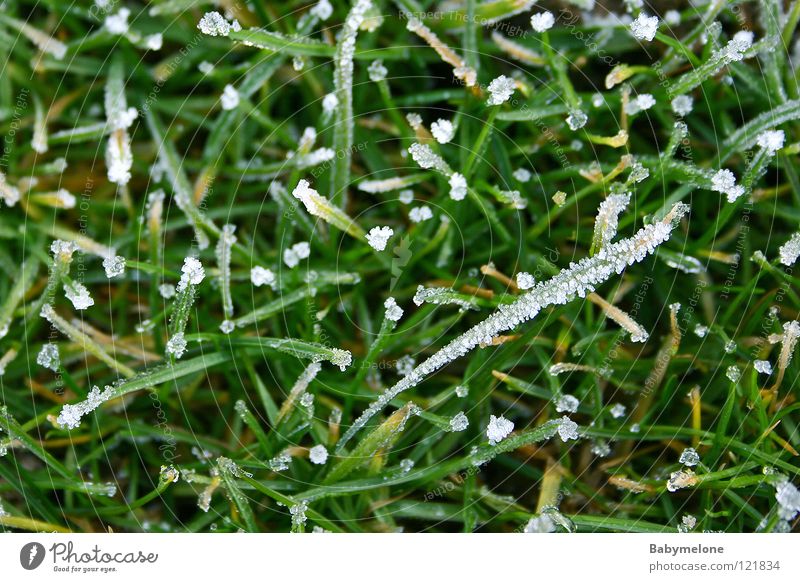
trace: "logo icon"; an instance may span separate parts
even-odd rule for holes
[[[23,546],[20,552],[20,562],[23,568],[27,570],[33,570],[40,566],[45,557],[45,549],[43,545],[37,542],[30,542]]]

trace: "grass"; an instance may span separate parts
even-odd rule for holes
[[[0,133],[4,134],[0,179],[0,467],[0,527],[5,531],[155,531],[516,532],[536,528],[561,532],[790,531],[798,528],[790,497],[800,479],[796,342],[800,281],[779,250],[800,227],[800,103],[795,40],[800,8],[769,0],[680,8],[680,24],[664,22],[666,9],[652,7],[661,24],[653,42],[635,40],[627,26],[582,19],[572,4],[466,0],[450,13],[422,0],[334,2],[332,14],[304,2],[225,3],[228,34],[206,35],[196,25],[212,4],[193,0],[97,4],[10,0],[0,15]],[[491,445],[486,431],[491,415],[513,421],[513,432]],[[517,81],[505,103],[486,104],[501,74]],[[369,246],[364,233],[387,225],[393,233],[384,251]],[[440,117],[456,127],[452,142],[437,143],[429,128]],[[555,27],[534,33],[529,16],[546,8],[555,14]],[[678,116],[670,103],[683,94],[693,99],[692,112]],[[731,169],[740,188],[720,189],[714,175]],[[466,179],[467,195],[449,197],[455,173]],[[320,445],[329,453],[324,463],[311,463],[309,450]],[[125,33],[111,31],[123,7],[129,8]],[[220,97],[230,84],[239,102],[223,109]],[[105,274],[114,257],[125,258],[124,274]],[[39,356],[48,343],[58,348],[57,362]],[[643,251],[618,260],[627,240]],[[699,464],[684,466],[686,448],[698,451]],[[784,139],[772,150],[764,140],[779,129]],[[64,419],[79,409],[79,425],[70,430]],[[253,267],[270,269],[255,285]]]

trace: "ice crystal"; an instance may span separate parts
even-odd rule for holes
[[[566,119],[567,124],[572,131],[576,131],[581,128],[585,126],[588,120],[588,116],[582,111],[577,109],[571,111],[569,115]]]
[[[542,33],[552,28],[555,22],[554,15],[549,11],[546,11],[532,15],[530,20],[532,28],[538,33]]]
[[[368,74],[371,81],[375,82],[379,82],[385,80],[388,72],[387,68],[383,64],[382,60],[375,60],[369,65],[368,69]]]
[[[74,405],[69,404],[65,404],[59,414],[56,420],[57,424],[69,430],[71,430],[80,426],[82,417],[83,417],[95,410],[103,403],[109,400],[113,394],[113,389],[109,386],[105,387],[102,393],[96,385],[88,393],[86,400],[80,402]]]
[[[310,255],[310,246],[308,242],[299,242],[284,250],[283,255],[283,260],[287,267],[292,268],[296,267],[302,259],[308,258]]]
[[[625,107],[625,112],[629,115],[633,115],[641,111],[647,110],[653,107],[656,103],[655,98],[650,94],[644,93],[629,101]]]
[[[509,304],[502,305],[489,317],[452,341],[425,360],[409,375],[384,392],[353,424],[343,436],[338,446],[342,446],[371,418],[402,392],[417,385],[429,375],[456,359],[465,355],[480,345],[491,344],[493,338],[534,318],[545,308],[551,305],[564,305],[576,297],[583,297],[615,274],[620,274],[628,266],[643,260],[670,237],[673,229],[688,211],[688,205],[678,203],[659,221],[646,225],[631,237],[608,245],[591,257],[584,258],[561,271],[549,280],[537,283],[535,287]]]
[[[388,297],[384,303],[385,313],[385,318],[391,321],[395,322],[399,321],[403,314],[403,309],[398,306],[395,299],[392,297]]]
[[[466,197],[468,190],[466,178],[461,174],[455,171],[449,178],[450,189],[449,194],[450,198],[457,201],[461,201]]]
[[[175,296],[176,292],[176,286],[167,283],[159,285],[158,290],[161,297],[165,299],[169,299]]]
[[[519,289],[523,290],[527,290],[532,288],[535,286],[536,282],[535,278],[530,273],[526,272],[518,272],[516,276],[516,283]]]
[[[756,371],[763,374],[768,374],[766,375],[772,374],[773,370],[772,366],[770,362],[766,360],[754,360],[754,367]]]
[[[268,461],[268,465],[271,471],[277,472],[284,471],[288,469],[291,462],[291,457],[285,450],[273,458]]]
[[[251,268],[250,274],[250,278],[253,285],[257,287],[267,285],[271,287],[275,287],[276,279],[275,275],[272,270],[259,266]]]
[[[524,168],[519,168],[513,172],[512,176],[517,180],[522,183],[526,183],[530,181],[532,175],[530,171]]]
[[[129,181],[131,177],[131,170],[133,162],[133,158],[130,143],[130,137],[125,129],[120,129],[113,132],[109,138],[106,151],[106,155],[107,175],[110,182],[125,186]]]
[[[413,203],[414,199],[413,191],[407,189],[400,192],[398,196],[398,200],[403,204],[407,205]]]
[[[567,442],[570,440],[576,440],[579,438],[578,425],[567,416],[563,416],[558,422],[558,428],[557,430],[560,437],[563,442]]]
[[[323,21],[328,20],[333,13],[333,8],[329,1],[330,0],[320,0],[315,6],[311,8],[309,12],[314,16],[318,18]]]
[[[710,329],[706,326],[701,324],[697,324],[694,328],[694,334],[698,337],[702,338],[706,336],[709,330]]]
[[[125,272],[126,262],[124,257],[118,256],[108,256],[103,259],[102,263],[105,271],[106,277],[110,279],[115,277],[122,276]]]
[[[611,407],[610,412],[611,416],[616,419],[621,418],[626,415],[626,407],[620,403],[616,403]]]
[[[455,393],[457,397],[462,398],[468,396],[469,392],[468,386],[460,385],[455,388]]]
[[[207,61],[203,61],[198,64],[198,70],[205,75],[208,75],[212,73],[214,69],[214,65]]]
[[[514,79],[501,75],[490,82],[488,89],[490,96],[487,102],[489,106],[500,105],[509,100],[516,88],[516,82]]]
[[[399,375],[404,377],[409,375],[413,371],[415,363],[414,358],[409,355],[404,355],[396,361],[396,370]]]
[[[218,11],[206,12],[199,22],[197,28],[204,34],[211,36],[228,36],[231,31],[236,31],[241,30],[241,27],[236,19],[230,24]]]
[[[86,287],[82,283],[77,282],[66,283],[64,289],[65,295],[72,303],[76,310],[84,310],[94,305],[94,301]]]
[[[630,29],[634,37],[638,40],[651,42],[656,36],[659,20],[657,16],[647,16],[643,11],[630,25]]]
[[[785,135],[782,130],[770,130],[762,132],[757,138],[757,144],[766,150],[769,154],[773,154],[784,147]]]
[[[552,533],[556,531],[556,526],[552,518],[546,514],[541,514],[530,519],[524,527],[524,533]]]
[[[664,15],[664,20],[668,25],[673,26],[677,26],[681,24],[681,13],[677,10],[672,9],[666,11]]]
[[[447,144],[452,140],[455,134],[455,130],[451,121],[443,119],[439,119],[431,124],[431,132],[436,141],[442,144]]]
[[[726,342],[723,348],[726,353],[733,353],[736,349],[737,348],[736,344],[733,340],[729,340],[731,341]]]
[[[145,38],[145,45],[148,50],[158,51],[162,48],[163,44],[163,36],[160,32],[155,34],[149,35]]]
[[[177,287],[178,291],[183,291],[190,285],[199,285],[203,280],[205,276],[205,272],[203,267],[199,260],[193,257],[186,257],[182,269],[182,275]]]
[[[794,233],[787,242],[782,245],[779,249],[780,262],[784,265],[791,266],[795,263],[800,255],[800,233]]]
[[[223,110],[232,110],[237,108],[240,102],[240,97],[238,91],[231,84],[227,84],[224,89],[220,99],[221,106]]]
[[[60,359],[58,347],[56,344],[48,343],[43,345],[36,359],[36,363],[55,372],[58,371],[60,364]]]
[[[128,19],[130,15],[130,9],[123,7],[117,13],[106,16],[104,23],[105,28],[112,34],[123,35],[127,33],[129,29]]]
[[[691,96],[685,95],[680,95],[671,100],[671,107],[674,113],[682,117],[687,116],[693,110],[693,100]]]
[[[740,185],[736,185],[736,177],[729,169],[720,169],[711,177],[711,186],[713,190],[726,195],[728,202],[733,202],[745,193],[744,187]]]
[[[726,377],[732,382],[738,382],[741,377],[741,371],[737,366],[731,365],[726,370]]]
[[[220,331],[226,335],[231,333],[235,330],[235,325],[233,321],[226,319],[221,323],[219,327]]]
[[[424,205],[422,206],[412,208],[409,212],[409,218],[412,222],[417,223],[423,222],[428,220],[432,218],[433,214],[429,206]]]
[[[187,342],[182,331],[171,336],[167,342],[165,349],[167,353],[173,355],[177,358],[181,358],[185,352],[187,347]]]
[[[800,490],[787,480],[781,482],[776,485],[776,490],[775,497],[778,504],[778,514],[781,519],[789,521],[794,519],[800,511]]]
[[[491,415],[489,423],[486,430],[486,434],[490,445],[495,445],[505,439],[514,430],[514,423],[502,416],[498,417]]]
[[[700,461],[700,457],[697,451],[694,448],[691,447],[684,449],[679,458],[679,462],[684,465],[688,467],[693,467],[697,465]]]
[[[450,419],[450,427],[453,432],[460,432],[466,430],[469,424],[468,417],[462,412],[460,412]],[[513,423],[512,426],[513,429]]]
[[[387,226],[373,227],[366,236],[366,240],[371,247],[378,251],[383,251],[386,247],[389,239],[393,236],[394,232],[393,229]]]
[[[569,395],[564,394],[559,397],[556,403],[556,411],[560,413],[565,412],[573,413],[577,412],[579,405],[579,400],[575,396]]]
[[[618,226],[619,216],[627,207],[630,202],[630,193],[614,194],[608,196],[599,206],[594,230],[593,243],[597,248],[602,248],[608,244],[616,235]]]
[[[323,465],[327,462],[329,454],[327,448],[323,445],[320,444],[313,447],[309,450],[309,459],[311,463],[319,465]]]
[[[603,458],[608,456],[611,452],[611,448],[609,444],[605,441],[598,441],[593,443],[590,449],[593,454],[598,457]]]
[[[690,469],[684,469],[686,470],[681,470],[671,473],[666,485],[666,487],[669,492],[673,492],[692,486],[696,483],[696,474]]]
[[[338,104],[338,98],[335,93],[326,94],[322,101],[323,112],[329,114],[333,112],[337,108]]]
[[[414,161],[423,169],[429,169],[433,168],[449,176],[453,172],[445,161],[426,144],[414,143],[408,149]]]

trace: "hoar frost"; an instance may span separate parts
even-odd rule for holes
[[[642,12],[630,25],[631,32],[636,39],[651,42],[655,37],[659,22],[658,16],[648,16]]]
[[[224,89],[220,99],[221,106],[223,110],[232,110],[237,108],[240,101],[240,97],[238,92],[231,84],[227,84]]]
[[[449,120],[439,119],[431,124],[431,132],[436,141],[442,144],[447,144],[452,140],[455,134],[455,130],[453,124]]]
[[[526,272],[519,272],[516,276],[516,283],[519,289],[523,290],[527,290],[533,288],[536,283],[535,278],[530,273]]]
[[[74,405],[65,404],[62,409],[56,420],[57,424],[70,430],[78,427],[81,423],[82,417],[97,409],[101,404],[109,400],[113,394],[112,388],[108,386],[101,392],[99,388],[95,385],[87,395],[87,399]]]
[[[611,407],[610,412],[611,416],[616,419],[621,418],[626,415],[626,407],[620,403],[616,403]]]
[[[230,24],[219,12],[213,11],[205,14],[198,23],[197,28],[204,34],[211,36],[228,36],[231,31],[237,31],[241,30],[240,24],[235,20]]]
[[[60,364],[60,358],[58,348],[56,344],[47,343],[43,345],[37,356],[36,363],[55,372],[58,371]]]
[[[104,258],[102,263],[107,277],[109,279],[123,275],[125,271],[126,262],[124,258],[119,256],[109,256]]]
[[[692,467],[697,465],[700,461],[700,457],[697,451],[693,448],[689,447],[689,448],[684,449],[679,458],[679,462],[684,465],[688,467]]]
[[[384,303],[385,313],[385,317],[389,320],[395,322],[399,321],[403,314],[403,309],[398,306],[394,297],[389,297]]]
[[[387,226],[373,227],[366,235],[366,239],[369,245],[377,251],[381,251],[385,250],[388,240],[392,237],[394,233],[393,229]]]
[[[780,262],[784,265],[791,266],[795,263],[800,255],[800,233],[794,233],[787,242],[782,245],[779,249]]]
[[[575,396],[569,395],[561,395],[558,399],[556,403],[556,411],[560,413],[565,412],[573,413],[577,412],[579,405],[579,400]]]
[[[466,416],[463,412],[460,412],[450,419],[450,427],[453,432],[460,432],[466,430],[469,424],[468,418]],[[513,423],[512,428],[513,430]]]
[[[693,100],[691,96],[685,95],[680,95],[671,100],[671,105],[673,112],[680,116],[685,117],[693,110]]]
[[[772,366],[770,362],[765,360],[754,360],[754,368],[760,373],[770,375],[768,374],[772,374],[773,370]]]
[[[433,214],[430,207],[423,205],[423,206],[412,208],[409,212],[409,218],[412,222],[416,223],[420,223],[428,220],[432,218]]]
[[[555,22],[554,15],[549,11],[545,11],[533,15],[530,20],[532,28],[538,33],[542,33],[552,28]]]
[[[570,440],[576,440],[579,438],[578,429],[578,425],[567,416],[562,416],[562,418],[558,421],[559,423],[557,431],[563,442],[567,442]]]
[[[501,75],[490,82],[488,89],[490,96],[487,102],[489,106],[500,105],[508,100],[514,92],[516,87],[516,82],[514,79]]]
[[[745,193],[744,187],[740,185],[736,185],[736,177],[729,169],[721,169],[714,174],[711,179],[711,185],[713,190],[726,195],[728,202],[733,202]]]
[[[486,434],[490,445],[494,445],[505,439],[514,429],[514,423],[502,416],[498,417],[491,415],[489,423],[486,430]]]
[[[466,197],[468,190],[466,179],[463,175],[455,171],[449,178],[450,189],[449,194],[450,198],[457,201],[461,201]]]
[[[251,268],[250,277],[251,281],[254,286],[258,287],[266,285],[273,287],[276,282],[276,278],[274,272],[270,269],[259,266]]]
[[[309,459],[311,463],[319,465],[324,465],[327,461],[329,455],[328,451],[325,446],[320,444],[313,447],[309,450]]]

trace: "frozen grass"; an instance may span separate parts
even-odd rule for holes
[[[799,280],[793,272],[800,250],[800,96],[797,79],[799,3],[761,2],[694,4],[669,12],[658,3],[612,15],[601,4],[581,17],[575,5],[507,0],[448,2],[448,13],[420,0],[224,3],[217,13],[209,3],[191,1],[40,3],[7,0],[0,15],[0,132],[4,136],[0,178],[0,521],[3,530],[64,531],[619,531],[785,531],[796,528],[800,508],[797,361]]]

